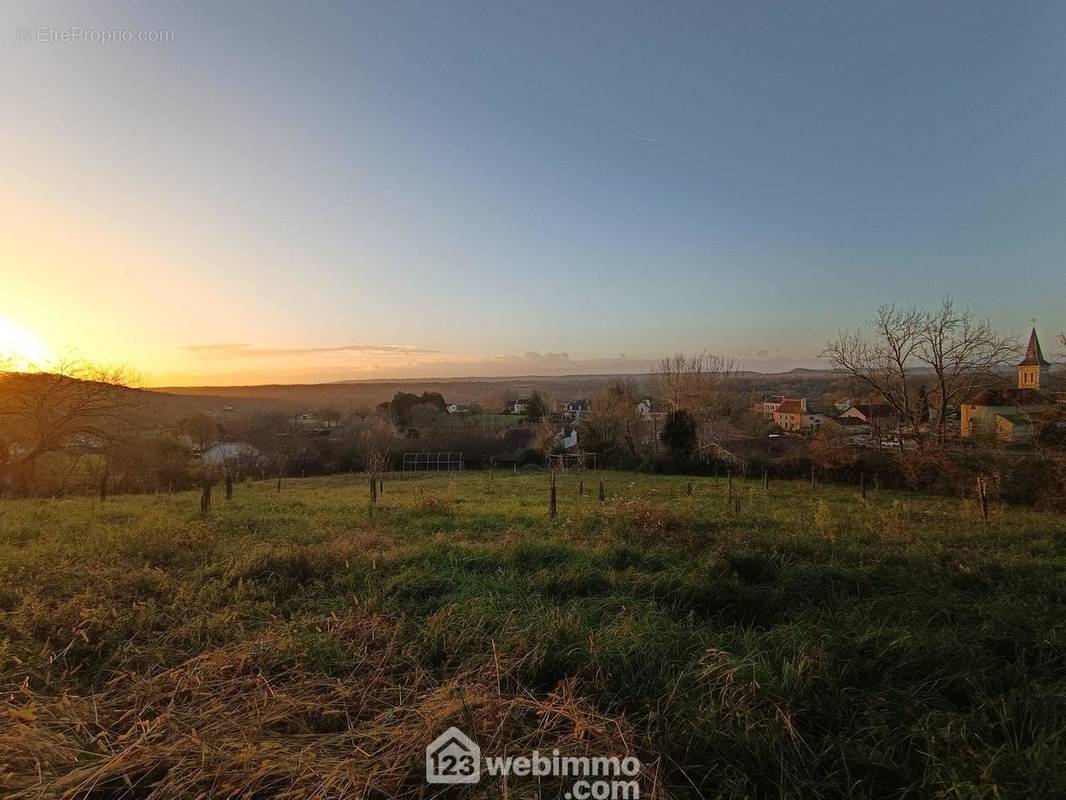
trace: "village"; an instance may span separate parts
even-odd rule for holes
[[[844,393],[842,379],[809,380],[809,394],[757,392],[751,381],[728,368],[714,373],[684,365],[677,373],[609,380],[593,396],[559,399],[538,390],[489,405],[448,400],[439,392],[399,393],[373,408],[300,410],[290,414],[243,411],[232,405],[179,421],[178,438],[193,460],[192,473],[214,470],[225,474],[295,476],[368,469],[372,459],[381,472],[502,468],[599,469],[613,467],[679,472],[769,470],[779,474],[805,473],[808,463],[834,468],[871,459],[904,460],[906,451],[921,452],[933,442],[941,454],[989,452],[1019,459],[1036,452],[1060,453],[1066,432],[1066,393],[1057,389],[1034,326],[1016,364],[999,369],[953,406],[935,407],[920,371],[910,377],[919,412],[907,416],[878,394]],[[693,382],[688,401],[671,395],[670,382]]]

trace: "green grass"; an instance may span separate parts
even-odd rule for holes
[[[195,493],[115,498],[102,505],[85,498],[0,503],[0,715],[0,787],[12,796],[271,796],[316,797],[420,795],[423,746],[451,723],[475,734],[488,751],[520,754],[536,745],[635,751],[645,764],[645,796],[741,797],[1050,797],[1066,795],[1066,519],[1017,508],[996,508],[987,527],[972,502],[886,492],[862,502],[855,489],[735,482],[742,500],[739,514],[726,500],[725,480],[679,478],[606,473],[607,503],[596,501],[596,476],[559,479],[559,518],[548,520],[545,474],[467,473],[389,482],[372,514],[360,476],[288,481],[279,495],[270,483],[240,485],[232,502],[216,494],[212,515],[201,519]]]

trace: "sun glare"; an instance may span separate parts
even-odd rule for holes
[[[8,318],[0,316],[0,367],[23,371],[30,371],[45,368],[54,358],[53,352],[36,334]]]

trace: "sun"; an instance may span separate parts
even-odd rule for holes
[[[31,371],[43,369],[55,358],[54,353],[36,334],[8,318],[0,316],[0,367],[20,371]]]

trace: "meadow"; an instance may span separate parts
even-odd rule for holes
[[[728,499],[726,480],[605,473],[606,502],[597,500],[598,474],[565,475],[558,480],[558,518],[548,519],[548,474],[484,472],[387,481],[376,506],[370,507],[365,476],[344,476],[239,485],[231,501],[216,490],[211,514],[199,515],[199,493],[0,502],[0,792],[4,797],[175,798],[194,797],[297,798],[434,797],[441,791],[424,783],[424,747],[450,724],[472,733],[486,753],[634,754],[642,760],[642,797],[773,798],[1046,798],[1066,795],[1066,519],[1017,507],[995,507],[987,524],[973,500],[818,486],[803,482],[734,482],[741,509]],[[555,797],[559,785],[512,779],[447,790],[449,796]]]

